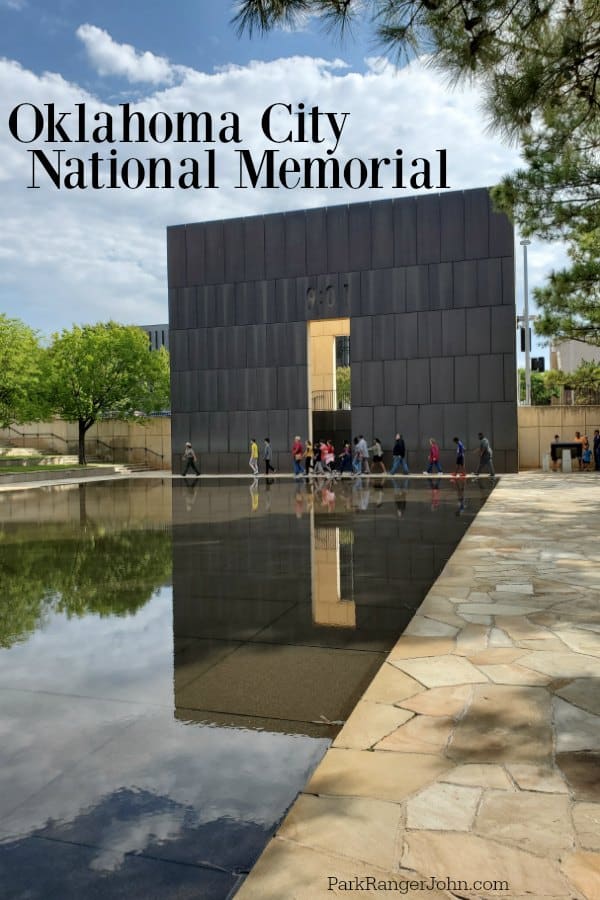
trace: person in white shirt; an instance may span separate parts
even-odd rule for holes
[[[369,461],[369,449],[366,441],[363,435],[359,435],[359,440],[357,446],[357,451],[361,465],[361,470],[363,474],[370,474]]]

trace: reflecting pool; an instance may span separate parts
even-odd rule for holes
[[[236,890],[435,579],[491,488],[491,481],[366,480],[310,486],[287,482],[138,479],[0,492],[0,882],[6,898],[75,900],[81,898],[227,898]]]

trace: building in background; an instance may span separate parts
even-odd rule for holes
[[[137,326],[148,335],[150,350],[157,350],[164,346],[169,351],[169,327],[168,323],[161,323],[163,324],[147,325],[143,325]]]
[[[566,372],[573,372],[578,368],[582,361],[589,362],[600,362],[600,347],[596,347],[586,343],[573,340],[557,343],[553,343],[550,352],[550,368]]]

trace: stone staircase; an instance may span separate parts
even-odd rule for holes
[[[137,474],[152,471],[148,465],[144,464],[133,464],[118,463],[114,464],[115,473],[124,474]]]

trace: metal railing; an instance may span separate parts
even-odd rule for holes
[[[321,390],[312,392],[312,407],[313,411],[326,411],[351,410],[351,404],[350,391],[326,390]]]
[[[562,400],[564,405],[583,406],[596,406],[600,405],[600,391],[590,388],[579,388],[575,389],[569,388],[564,388]]]
[[[163,462],[165,455],[145,446],[138,446],[114,445],[94,436],[86,436],[85,442],[87,455],[102,455],[106,461],[115,462],[128,462],[127,458],[118,459],[117,456],[123,457],[131,453],[144,453],[145,457],[151,456]],[[40,450],[39,443],[50,443],[49,439],[62,442],[65,448],[65,454],[72,455],[78,455],[78,441],[66,438],[53,432],[39,432],[34,435],[28,434],[11,425],[6,429],[19,437],[17,438],[9,438],[7,442],[12,446],[23,445],[26,440],[28,446],[32,446]],[[89,449],[95,445],[95,452]]]

